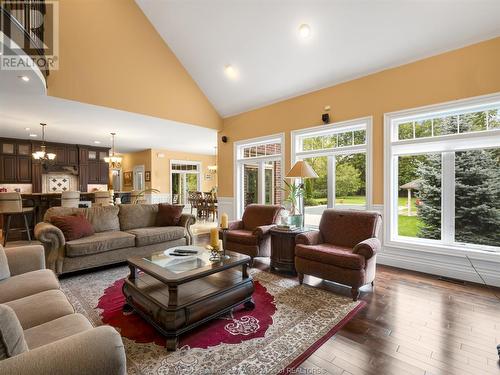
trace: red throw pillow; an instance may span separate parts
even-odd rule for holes
[[[185,205],[175,205],[160,203],[158,206],[158,212],[156,217],[156,221],[155,226],[176,226],[179,224],[183,209]]]
[[[80,215],[72,215],[70,216],[54,216],[50,219],[51,223],[60,229],[63,233],[66,241],[70,241],[85,237],[90,236],[94,234],[94,230],[90,223],[84,216]]]

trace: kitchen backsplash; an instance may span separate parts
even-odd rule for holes
[[[42,193],[53,193],[67,191],[78,191],[78,180],[76,176],[69,174],[42,174]]]
[[[14,192],[16,188],[17,189],[20,189],[20,192],[23,193],[31,193],[32,191],[32,185],[30,184],[0,184],[0,189],[6,189],[8,193],[9,192]]]

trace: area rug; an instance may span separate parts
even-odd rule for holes
[[[263,375],[291,372],[345,324],[364,306],[364,301],[353,302],[350,298],[333,294],[324,290],[299,284],[297,280],[254,269],[250,271],[255,283],[254,299],[256,304],[255,309],[250,311],[239,308],[180,337],[179,348],[176,352],[168,352],[164,347],[165,339],[136,314],[124,314],[121,308],[124,302],[120,287],[128,273],[128,267],[118,267],[61,279],[62,288],[77,312],[84,314],[95,326],[106,324],[113,326],[121,333],[127,354],[127,370],[130,375],[141,374],[234,374]]]

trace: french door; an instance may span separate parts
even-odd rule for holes
[[[200,163],[196,162],[180,161],[171,162],[171,191],[172,203],[177,204],[188,204],[188,193],[191,191],[200,191],[201,187],[200,174]]]

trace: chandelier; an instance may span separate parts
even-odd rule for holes
[[[47,153],[46,151],[45,138],[45,128],[46,124],[44,123],[40,123],[40,124],[42,128],[42,141],[41,150],[32,153],[32,155],[35,160],[39,160],[43,163],[49,162],[55,160],[57,154],[53,153]]]
[[[117,133],[111,133],[112,139],[112,149],[111,156],[106,157],[105,156],[104,161],[109,164],[109,167],[112,168],[117,169],[121,167],[122,157],[118,156],[115,156],[115,151],[114,138],[116,134]]]

